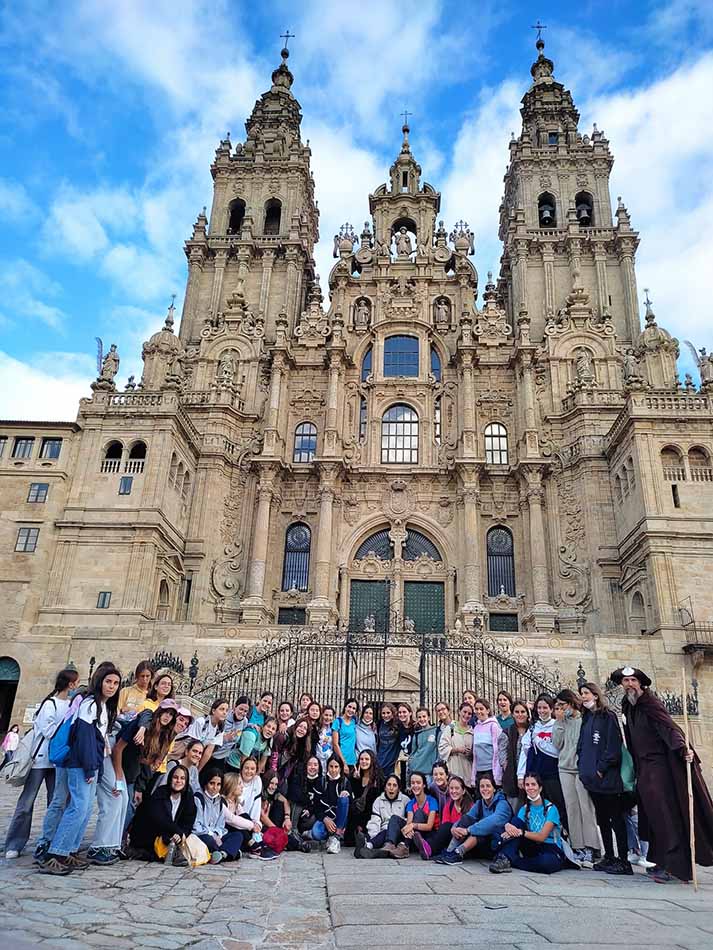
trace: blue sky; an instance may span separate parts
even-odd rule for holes
[[[293,90],[304,110],[303,136],[310,139],[321,216],[318,266],[325,289],[334,232],[346,219],[359,226],[368,215],[367,194],[385,179],[400,142],[401,110],[413,112],[411,145],[427,179],[442,192],[446,225],[464,217],[476,231],[476,264],[482,277],[498,264],[497,215],[510,131],[519,129],[519,100],[529,85],[536,17],[546,23],[547,54],[555,60],[555,76],[571,88],[586,132],[594,121],[608,135],[615,158],[611,196],[621,194],[642,237],[637,269],[640,289],[649,285],[659,322],[680,337],[713,348],[709,276],[713,256],[713,4],[708,0],[652,0],[648,2],[515,3],[360,0],[359,4],[268,2],[260,6],[238,0],[79,0],[0,2],[0,242],[0,417],[71,419],[95,372],[95,336],[119,345],[122,378],[141,371],[141,343],[160,325],[172,292],[180,306],[186,279],[182,246],[202,205],[211,203],[210,165],[218,139],[229,129],[234,141],[243,138],[244,122],[279,60],[280,34],[289,26]],[[681,370],[693,368],[682,348]]]

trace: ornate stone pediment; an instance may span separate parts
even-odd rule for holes
[[[370,551],[366,556],[354,561],[352,567],[352,572],[364,576],[384,576],[391,573],[393,569],[393,562],[390,560],[383,560],[377,556],[376,552]]]
[[[300,344],[312,348],[320,346],[330,337],[332,331],[329,318],[322,308],[322,296],[317,277],[309,295],[308,309],[301,313],[299,322],[295,330],[295,336]]]

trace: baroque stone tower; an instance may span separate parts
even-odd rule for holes
[[[171,305],[163,327],[143,347],[143,379],[116,390],[118,356],[113,349],[55,457],[34,454],[24,422],[0,424],[0,466],[7,475],[3,549],[23,543],[6,555],[11,649],[23,670],[41,660],[44,669],[106,653],[127,667],[157,649],[199,655],[204,668],[289,626],[429,634],[482,633],[523,650],[573,680],[579,663],[596,679],[623,661],[649,668],[663,688],[677,688],[684,651],[692,652],[701,688],[712,689],[699,627],[683,621],[679,605],[689,597],[690,616],[713,617],[713,594],[704,579],[713,562],[713,363],[700,352],[701,388],[677,378],[678,343],[658,324],[648,297],[644,329],[640,330],[634,262],[639,238],[620,199],[613,216],[608,182],[613,160],[604,132],[580,133],[577,109],[538,40],[531,85],[522,101],[522,131],[511,142],[500,220],[503,255],[498,279],[489,274],[480,294],[473,233],[464,221],[446,229],[436,188],[424,181],[404,123],[401,146],[384,182],[368,196],[368,218],[358,233],[347,222],[334,237],[334,265],[322,290],[312,259],[319,228],[308,144],[303,144],[287,51],[247,122],[244,142],[221,141],[211,166],[215,188],[209,219],[201,212],[186,246],[188,280],[179,333]],[[43,520],[24,498],[29,474],[50,484]],[[415,674],[404,657],[387,686],[407,692]]]

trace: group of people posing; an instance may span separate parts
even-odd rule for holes
[[[7,834],[6,858],[18,858],[29,841],[34,803],[44,783],[49,804],[33,857],[41,873],[61,875],[125,859],[160,860],[174,864],[235,861],[244,856],[273,861],[284,850],[310,851],[318,841],[332,854],[349,844],[358,859],[405,858],[412,854],[449,865],[471,858],[486,859],[493,874],[517,868],[550,874],[567,867],[588,867],[611,875],[631,875],[637,863],[655,880],[690,879],[691,857],[685,841],[686,819],[676,786],[692,764],[701,847],[698,863],[713,864],[713,809],[696,757],[640,670],[627,668],[614,674],[625,688],[625,742],[619,718],[595,682],[524,702],[501,690],[495,702],[466,690],[456,710],[439,701],[432,723],[430,710],[405,703],[361,706],[350,697],[339,711],[304,693],[297,702],[277,701],[271,692],[214,701],[209,712],[197,717],[175,701],[172,675],[139,663],[131,686],[120,690],[121,674],[112,663],[102,663],[84,691],[77,691],[77,671],[61,670],[51,693],[40,703],[33,724],[33,761]],[[79,852],[96,802],[97,820],[88,851]]]

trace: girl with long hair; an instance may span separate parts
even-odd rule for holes
[[[401,775],[402,783],[405,787],[407,778],[408,762],[412,744],[415,725],[414,717],[412,707],[407,702],[401,702],[397,704],[397,717],[400,749],[397,764],[397,771]]]
[[[450,775],[459,775],[467,785],[471,780],[473,765],[473,729],[471,725],[471,721],[474,715],[473,708],[468,702],[462,702],[459,708],[457,720],[444,728],[441,732],[438,751],[440,760],[446,762]]]
[[[332,726],[336,713],[334,708],[328,705],[323,707],[317,737],[316,745],[312,753],[317,756],[323,775],[326,771],[326,766],[333,753]]]
[[[448,798],[444,806],[440,811],[440,818],[438,830],[434,831],[428,840],[419,833],[414,834],[414,839],[422,858],[429,861],[433,855],[438,855],[447,848],[451,840],[452,831],[466,815],[473,805],[473,801],[463,779],[454,775],[448,780]]]
[[[583,706],[582,722],[577,747],[579,780],[593,799],[596,818],[604,847],[604,858],[594,866],[594,870],[617,875],[633,875],[633,870],[627,858],[628,848],[625,814],[630,805],[625,796],[621,776],[621,764],[623,752],[623,739],[617,716],[608,706],[603,693],[599,685],[589,682],[583,684],[579,690]],[[617,846],[617,855],[614,854],[614,838]]]
[[[142,706],[140,707],[139,711],[147,710],[155,711],[159,704],[166,699],[173,699],[175,691],[173,676],[163,670],[159,670],[155,675],[153,681]]]
[[[341,715],[335,719],[332,725],[332,739],[334,756],[341,761],[347,773],[356,765],[357,758],[356,739],[356,719],[359,709],[358,701],[354,698],[348,698],[345,703]]]
[[[530,713],[526,701],[518,699],[513,702],[512,707],[513,724],[501,733],[498,744],[498,752],[499,760],[502,771],[502,789],[514,813],[518,811],[524,800],[524,793],[518,782],[518,765],[520,758],[523,738],[529,730],[530,722]]]
[[[555,725],[554,713],[555,699],[550,695],[542,692],[535,701],[535,717],[529,730],[522,739],[520,759],[518,766],[518,782],[523,781],[524,787],[524,776],[527,772],[538,775],[542,781],[544,792],[549,801],[555,804],[563,827],[567,828],[566,806],[560,780],[558,767],[559,751],[552,741],[553,730]]]
[[[365,833],[358,831],[355,836],[355,844],[354,857],[359,858],[390,858],[392,850],[396,848],[409,799],[400,790],[398,776],[391,774],[386,778],[383,793],[375,800],[371,816],[368,820]],[[384,849],[387,843],[392,845],[391,849]]]
[[[341,760],[334,755],[328,762],[323,793],[317,804],[317,818],[308,835],[314,840],[327,840],[326,853],[334,854],[340,852],[347,825],[351,795],[349,778]]]
[[[428,845],[434,831],[438,828],[439,821],[438,802],[427,792],[427,776],[421,772],[413,772],[410,778],[410,784],[411,798],[406,807],[405,820],[400,831],[401,841],[394,847],[386,843],[385,848],[391,851],[394,858],[400,859],[407,858],[411,849],[424,853],[424,845]]]
[[[288,729],[287,738],[280,759],[278,770],[278,776],[281,786],[285,789],[287,798],[291,800],[298,795],[298,788],[307,760],[312,756],[310,723],[306,716],[302,716]]]
[[[513,698],[509,692],[502,690],[498,692],[496,699],[497,713],[496,717],[501,729],[505,730],[514,724],[514,718],[512,714],[512,709],[514,702]]]
[[[8,829],[5,844],[5,858],[12,859],[19,857],[29,840],[35,801],[44,782],[48,808],[52,800],[55,787],[55,768],[49,760],[48,749],[49,741],[66,714],[70,704],[70,694],[78,682],[79,674],[75,669],[63,669],[57,674],[53,689],[41,702],[33,719],[32,749],[35,754],[30,772],[25,782]]]
[[[477,698],[474,709],[476,720],[473,730],[473,760],[470,786],[477,791],[479,787],[479,781],[482,776],[487,775],[491,776],[494,780],[495,785],[500,785],[502,777],[502,770],[498,756],[498,742],[502,731],[496,719],[492,714],[490,703],[487,699]]]
[[[369,704],[365,704],[362,709],[361,714],[357,721],[356,749],[358,754],[366,750],[372,751],[376,755],[377,738],[375,720],[375,711],[373,705]]]
[[[130,857],[141,860],[157,860],[156,839],[160,838],[164,846],[169,846],[169,853],[163,858],[174,866],[185,867],[188,863],[177,849],[183,839],[191,834],[195,823],[197,811],[195,797],[190,785],[188,770],[178,763],[172,770],[166,783],[144,799],[137,809],[130,831]],[[169,859],[171,850],[174,855]]]
[[[557,806],[545,798],[542,778],[528,771],[523,779],[527,802],[513,819],[505,824],[499,848],[489,869],[493,873],[505,873],[515,868],[538,873],[551,874],[564,869],[570,864],[561,847],[561,821]]]
[[[599,835],[593,801],[578,776],[578,744],[583,721],[581,712],[582,704],[580,696],[570,689],[562,689],[555,698],[555,721],[552,733],[552,742],[559,752],[558,764],[559,776],[567,811],[569,842],[578,860],[588,865],[593,862],[593,853],[599,849]]]
[[[399,733],[396,707],[390,703],[385,703],[381,706],[380,719],[377,731],[377,762],[384,775],[393,774],[400,750]]]
[[[506,824],[512,817],[513,812],[502,791],[497,789],[491,776],[483,775],[480,780],[478,790],[479,798],[460,819],[451,825],[451,839],[445,850],[435,856],[435,862],[445,864],[460,864],[469,853],[473,857],[492,857],[500,845],[500,839]]]
[[[137,666],[134,673],[133,682],[128,686],[121,689],[118,702],[118,715],[123,718],[133,718],[143,708],[147,698],[153,674],[152,667],[148,661],[142,661]]]
[[[52,875],[65,875],[88,866],[89,861],[76,857],[91,814],[97,790],[97,785],[108,751],[107,738],[116,720],[121,673],[112,665],[105,665],[101,673],[93,677],[88,694],[79,705],[71,732],[68,754],[61,767],[57,768],[57,785],[55,791],[67,803],[52,836],[46,857],[40,867],[40,872]]]
[[[279,782],[277,774],[273,771],[267,771],[262,775],[263,789],[261,799],[261,811],[260,820],[263,828],[273,827],[283,829],[288,835],[292,829],[292,823],[290,815],[290,804],[288,800],[279,790]]]
[[[222,746],[225,724],[230,707],[227,699],[223,697],[217,697],[213,702],[207,715],[197,717],[191,724],[187,733],[188,737],[200,739],[204,746],[204,751],[200,766],[202,770],[212,757],[215,748]]]
[[[352,802],[349,813],[349,822],[347,830],[347,843],[351,843],[357,832],[365,829],[372,812],[374,803],[383,790],[384,783],[383,776],[377,762],[375,753],[370,749],[365,749],[360,752],[356,767],[350,779]]]

